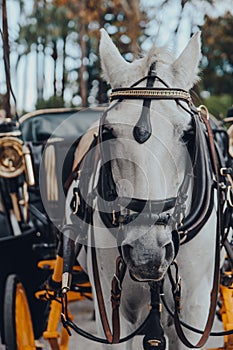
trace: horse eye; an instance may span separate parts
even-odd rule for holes
[[[194,135],[194,131],[193,128],[190,127],[190,129],[184,131],[181,137],[181,139],[184,143],[188,143],[192,140],[193,140]]]
[[[109,127],[105,125],[104,125],[102,129],[102,137],[104,141],[114,139],[117,137],[115,136],[114,136],[113,132],[113,128]]]

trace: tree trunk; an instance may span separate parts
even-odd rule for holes
[[[2,4],[2,8],[3,34],[3,39],[4,59],[5,70],[6,80],[6,89],[7,89],[5,97],[5,107],[6,117],[11,117],[10,95],[11,90],[11,86],[10,65],[10,49],[9,45],[8,26],[7,13],[6,4],[6,0],[3,0]]]
[[[43,44],[37,44],[37,48],[36,53],[37,55],[36,60],[37,64],[36,65],[37,83],[37,98],[38,100],[42,100],[43,98],[43,67],[41,72],[41,67],[42,66],[41,61],[41,54],[43,54],[43,48],[41,51],[40,46],[41,45]]]
[[[82,107],[87,107],[87,83],[85,77],[85,73],[87,72],[86,67],[84,63],[84,60],[86,56],[87,51],[87,47],[86,43],[85,36],[87,32],[86,29],[86,25],[85,23],[81,23],[80,33],[80,37],[81,57],[81,65],[79,73],[80,90],[80,94],[82,102]]]
[[[28,72],[28,56],[26,55],[25,54],[24,59],[25,61],[23,67],[23,79],[24,83],[23,94],[22,102],[23,100],[23,112],[27,109],[25,109],[27,102],[27,97],[28,99],[27,92],[27,88]]]
[[[140,33],[140,13],[141,15],[140,9],[139,0],[129,1],[131,0],[119,0],[119,1],[126,16],[128,20],[128,34],[131,39],[131,41],[130,48],[135,57],[139,54],[139,49],[138,40]]]
[[[57,67],[56,62],[56,60],[54,60],[54,69],[53,84],[53,92],[54,98],[57,94],[57,89],[56,84],[57,86],[56,73],[56,65]]]
[[[64,102],[64,94],[66,82],[65,66],[66,52],[66,36],[64,36],[63,39],[63,55],[62,60],[63,58],[62,67],[62,86],[61,95]]]

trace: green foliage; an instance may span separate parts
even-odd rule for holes
[[[202,100],[207,107],[210,113],[214,115],[216,117],[222,118],[226,117],[227,109],[228,111],[229,107],[233,105],[233,96],[229,94],[223,94],[219,95],[213,95],[208,98]]]
[[[66,104],[72,105],[76,95],[81,96],[82,105],[86,106],[91,101],[102,103],[107,101],[107,85],[101,81],[100,64],[98,57],[99,30],[102,26],[109,32],[117,43],[121,52],[127,59],[132,60],[133,56],[132,52],[136,52],[139,47],[139,40],[146,22],[145,16],[139,7],[139,0],[132,1],[111,0],[102,0],[98,2],[91,0],[80,1],[76,0],[34,0],[34,5],[31,15],[25,14],[20,30],[17,43],[21,49],[18,60],[18,65],[22,57],[32,52],[36,53],[36,68],[35,72],[38,101],[36,107],[43,105],[43,96],[46,96],[47,83],[48,79],[45,67],[47,62],[52,61],[50,75],[50,89],[58,100],[61,95],[62,102],[66,95]],[[98,91],[96,95],[96,85],[103,91]],[[51,76],[53,81],[51,86]],[[53,104],[53,98],[50,102]]]
[[[36,105],[36,109],[56,108],[61,108],[65,107],[65,104],[63,98],[60,96],[53,96],[46,100],[42,99],[38,99]]]
[[[148,2],[139,0],[30,0],[32,13],[28,12],[28,0],[19,0],[21,11],[19,38],[15,47],[18,54],[18,67],[27,71],[27,65],[30,60],[24,59],[33,52],[35,58],[35,80],[38,102],[36,106],[42,106],[43,97],[53,94],[55,97],[45,101],[45,107],[49,103],[53,106],[64,101],[69,105],[82,102],[83,106],[89,103],[106,103],[108,86],[101,79],[100,64],[98,56],[99,30],[103,26],[109,33],[125,58],[130,61],[141,51],[140,46],[149,48],[144,43],[152,43],[155,39],[150,39],[150,35],[156,34],[161,23],[165,24],[165,31],[171,31],[171,37],[176,44],[176,34],[180,32],[183,21],[189,20],[190,31],[196,31],[204,16],[204,5],[213,5],[217,0],[204,0],[202,6],[192,0],[177,0],[176,13],[169,16],[161,16],[169,9],[174,9],[174,0],[164,0]],[[212,95],[232,94],[233,84],[232,74],[233,70],[233,22],[232,17],[229,13],[217,19],[212,19],[206,15],[202,31],[203,51],[204,57],[202,63],[203,76],[201,90],[208,90]],[[216,99],[216,106],[214,96],[206,103],[211,103],[216,113],[225,113],[228,101],[219,107],[217,105],[222,98]],[[27,78],[25,73],[25,90],[23,100],[27,99]],[[189,18],[185,18],[189,8],[193,10]],[[172,30],[168,25],[169,19],[173,24]],[[50,72],[45,68],[49,61]],[[158,34],[164,36],[161,27]]]
[[[228,11],[223,17],[219,17],[214,19],[208,16],[205,19],[205,23],[202,28],[202,34],[203,46],[202,44],[203,56],[202,64],[203,72],[203,81],[202,81],[204,90],[208,90],[212,94],[232,94],[233,88],[233,81],[232,77],[233,73],[233,17]]]

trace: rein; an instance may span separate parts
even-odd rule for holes
[[[220,251],[222,232],[222,214],[223,204],[219,182],[219,176],[218,163],[215,149],[213,133],[208,119],[204,113],[202,113],[201,116],[207,130],[210,149],[210,154],[215,175],[216,179],[216,184],[218,200],[217,216],[216,239],[215,257],[214,274],[210,303],[209,312],[206,324],[204,330],[200,339],[196,344],[192,344],[187,338],[183,331],[181,326],[182,322],[180,321],[179,314],[179,310],[177,307],[175,308],[174,319],[176,331],[178,336],[185,346],[189,348],[201,348],[206,342],[211,332],[214,320],[218,299],[218,295],[220,279]],[[172,290],[173,294],[174,302],[176,302],[176,295],[174,291],[175,289],[174,287],[175,283],[171,274],[169,271],[169,278],[173,286]]]

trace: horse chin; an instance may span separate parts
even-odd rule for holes
[[[151,274],[147,277],[144,272],[142,276],[139,272],[134,272],[133,269],[129,269],[129,273],[132,280],[139,282],[148,282],[152,281],[157,282],[161,281],[163,279],[166,272],[158,272],[153,275],[153,277]]]

